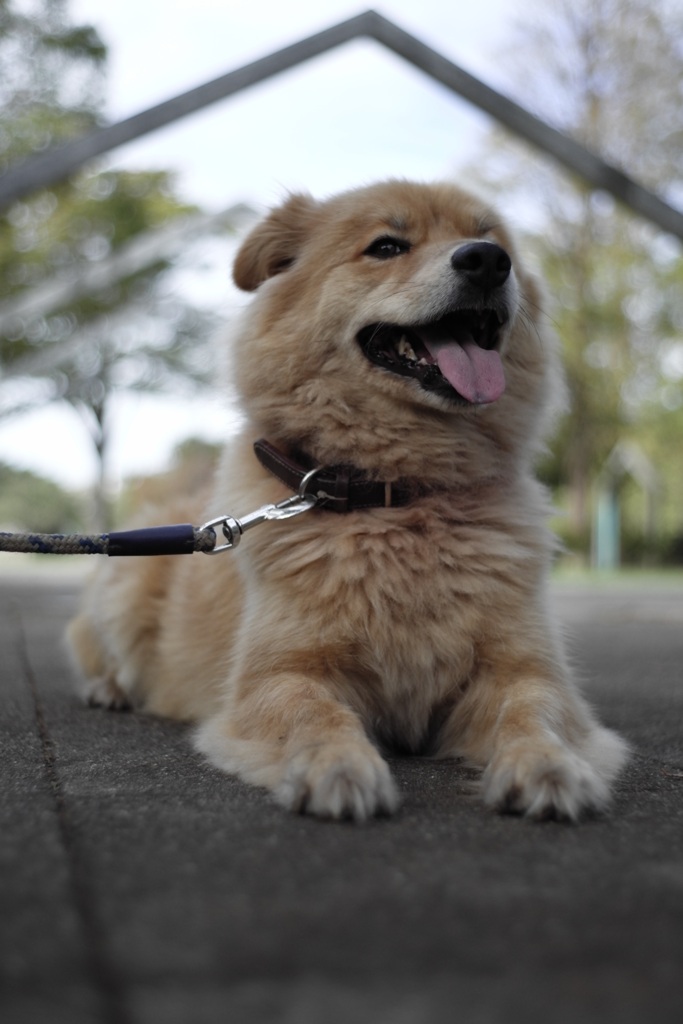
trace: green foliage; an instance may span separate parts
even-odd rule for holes
[[[657,233],[613,208],[603,211],[589,208],[584,222],[576,227],[570,244],[555,244],[556,233],[537,238],[535,246],[552,299],[552,317],[562,342],[571,407],[552,448],[557,462],[551,475],[560,482],[588,485],[620,438],[639,436],[648,410],[665,415],[665,402],[676,407],[683,403],[683,374],[667,373],[667,358],[672,367],[678,351],[682,350],[683,284],[683,261],[674,254],[662,265],[651,256],[657,245]]]
[[[158,254],[143,268],[125,262],[127,244],[195,210],[176,197],[173,176],[167,172],[88,171],[65,183],[16,203],[0,217],[0,315],[5,302],[5,317],[0,338],[0,362],[5,378],[0,389],[0,416],[15,414],[52,401],[67,401],[80,412],[101,462],[99,523],[104,526],[104,464],[108,440],[108,412],[112,394],[118,390],[187,390],[209,381],[209,359],[204,344],[215,322],[211,314],[184,301],[172,279],[172,262]],[[65,0],[0,0],[0,97],[6,113],[0,133],[0,173],[10,162],[95,126],[100,116],[102,71],[107,51],[93,28],[69,23]],[[100,268],[99,284],[88,285],[87,294],[63,291],[63,284]],[[61,298],[41,306],[35,296],[45,296],[57,284]],[[14,316],[9,318],[7,302],[31,297]]]
[[[102,96],[102,74],[107,48],[91,26],[74,26],[68,21],[66,0],[36,0],[20,3],[15,0],[3,0],[0,4],[0,106],[3,110],[3,124],[0,130],[0,174],[19,158],[62,139],[79,134],[96,124]]]
[[[674,408],[667,409],[657,402],[649,402],[638,422],[638,443],[658,470],[660,485],[657,504],[659,535],[666,541],[676,536],[683,537],[683,402]]]
[[[487,178],[513,211],[515,199],[528,206],[530,199],[542,217],[542,226],[531,242],[550,296],[549,314],[562,342],[569,394],[569,410],[540,472],[553,485],[567,514],[561,531],[587,554],[590,547],[591,503],[596,479],[617,442],[634,441],[658,470],[662,482],[657,504],[659,536],[683,530],[680,411],[683,407],[683,250],[678,242],[620,208],[609,196],[591,190],[547,161],[497,132],[491,141]],[[683,131],[680,117],[683,8],[666,0],[538,0],[526,21],[520,23],[505,58],[514,79],[511,90],[522,103],[646,185],[672,197],[683,194]],[[623,505],[625,548],[634,553],[643,534],[642,518],[634,511],[642,497],[626,493]]]
[[[0,528],[22,532],[29,531],[44,533],[62,533],[77,532],[83,529],[84,515],[79,498],[53,482],[29,471],[17,469],[0,462]]]
[[[164,283],[168,262],[158,260],[142,270],[115,279],[88,296],[48,314],[24,314],[7,327],[0,342],[0,356],[6,375],[16,375],[10,394],[6,384],[1,412],[5,415],[51,401],[66,400],[83,414],[99,453],[104,448],[104,420],[109,397],[115,389],[162,390],[171,386],[186,389],[208,379],[208,366],[200,342],[213,323],[211,316],[186,304]],[[191,210],[173,196],[173,177],[165,172],[111,172],[84,175],[59,196],[48,191],[29,201],[15,204],[0,227],[0,275],[12,293],[37,286],[53,271],[74,273],[119,251],[129,240]],[[16,387],[17,374],[23,386]]]
[[[133,237],[191,209],[173,196],[173,176],[167,172],[113,172],[87,173],[68,186],[56,191],[45,191],[27,201],[15,203],[0,223],[0,300],[39,284],[51,275],[73,272],[108,256]],[[67,326],[59,312],[52,319],[39,317],[17,323],[7,339],[0,340],[0,355],[8,363],[34,345],[63,340]],[[144,282],[152,281],[165,264],[157,263],[129,279],[124,279],[70,311],[76,319],[71,326],[80,326],[90,318],[112,309],[141,291]]]

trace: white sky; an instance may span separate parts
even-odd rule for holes
[[[306,189],[320,196],[387,176],[432,179],[451,175],[470,158],[489,120],[377,44],[368,41],[350,44],[114,152],[108,159],[113,167],[175,169],[181,196],[216,211],[242,200],[260,208],[274,204],[288,189]],[[109,47],[107,116],[113,121],[125,117],[367,9],[362,0],[122,0],[71,0],[72,20],[94,24]],[[536,0],[384,0],[374,8],[492,86],[506,90],[503,55],[511,21],[534,8]],[[191,434],[217,439],[231,430],[232,416],[213,401],[182,402],[133,396],[120,399],[114,423],[111,464],[114,481],[128,474],[161,470],[176,443]],[[50,407],[0,424],[0,460],[34,470],[72,487],[86,487],[94,478],[95,462],[76,412]],[[224,273],[226,297],[230,298],[229,269],[214,266],[213,276],[219,283]]]

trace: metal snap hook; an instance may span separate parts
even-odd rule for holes
[[[224,551],[231,550],[237,547],[242,537],[242,528],[240,522],[234,518],[228,515],[219,517],[209,521],[203,525],[200,529],[202,531],[220,526],[227,543],[222,545],[216,546],[210,550],[203,551],[204,553],[213,555]]]
[[[298,492],[276,504],[267,504],[239,519],[228,515],[218,517],[207,522],[199,529],[202,531],[213,530],[219,525],[227,542],[203,553],[217,554],[237,547],[244,532],[266,521],[275,521],[291,518],[311,510],[319,501],[318,496],[306,492],[307,485],[323,467],[317,467],[303,475]]]

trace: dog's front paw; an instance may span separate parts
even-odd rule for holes
[[[290,760],[283,776],[275,791],[276,800],[288,809],[325,818],[340,819],[347,818],[362,821],[379,814],[389,814],[397,809],[399,801],[398,792],[387,765],[372,747],[364,748],[351,745],[322,744],[305,747]]]
[[[486,770],[482,780],[483,794],[485,803],[503,812],[524,814],[537,820],[552,818],[576,821],[583,812],[602,811],[609,802],[609,788],[606,782],[584,758],[559,743],[534,744],[531,740],[512,744],[496,755]]]
[[[85,695],[88,705],[92,707],[104,708],[109,710],[126,711],[131,710],[132,704],[129,697],[116,681],[107,677],[102,677],[88,680]]]

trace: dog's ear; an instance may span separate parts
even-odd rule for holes
[[[296,259],[311,228],[319,204],[310,196],[303,194],[292,194],[285,203],[271,212],[246,238],[237,254],[233,268],[233,279],[238,287],[246,291],[253,291],[265,280],[287,269]]]

